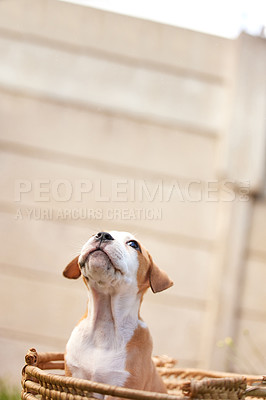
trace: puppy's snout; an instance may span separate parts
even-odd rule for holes
[[[100,232],[96,234],[95,237],[96,240],[106,241],[110,241],[115,239],[107,232]]]

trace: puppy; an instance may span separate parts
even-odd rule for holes
[[[162,380],[158,374],[151,357],[152,353],[152,340],[147,326],[140,316],[140,308],[144,294],[149,287],[155,293],[165,290],[173,285],[167,274],[158,268],[145,248],[130,233],[113,231],[109,232],[100,232],[90,238],[83,247],[80,255],[75,258],[68,264],[63,273],[66,278],[77,279],[81,275],[88,289],[88,305],[87,312],[74,329],[66,346],[65,363],[65,376],[71,376],[122,387],[165,393],[166,389]]]

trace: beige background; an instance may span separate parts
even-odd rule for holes
[[[266,334],[266,245],[265,155],[266,121],[266,41],[243,34],[236,40],[224,39],[160,24],[51,0],[13,0],[0,3],[0,129],[2,185],[0,196],[1,225],[0,282],[1,302],[0,335],[1,375],[10,377],[18,383],[24,355],[29,347],[36,347],[38,351],[63,351],[72,328],[85,309],[86,293],[81,281],[70,282],[62,278],[61,272],[68,261],[76,255],[88,236],[100,230],[121,229],[133,232],[148,248],[159,266],[167,271],[176,283],[174,287],[159,295],[147,294],[141,313],[152,331],[155,354],[168,354],[177,358],[180,366],[233,370],[245,373],[266,373]],[[155,195],[154,200],[140,197],[142,184],[151,191],[160,186],[166,194],[177,184],[184,198],[174,192],[170,199]],[[128,218],[119,214],[117,219],[110,218],[110,211],[129,210],[159,214],[159,218]],[[68,201],[59,201],[53,189],[62,180],[69,182],[74,192]],[[62,217],[64,212],[84,210],[96,210],[104,215],[99,218]],[[78,201],[76,185],[85,180],[93,185],[90,193]],[[19,182],[28,182],[33,187],[17,201],[16,188]],[[128,191],[115,197],[117,184]],[[224,181],[230,181],[230,193],[224,191]],[[108,202],[99,197],[99,183],[102,191],[101,196],[110,197]],[[43,187],[42,199],[38,198],[40,182]],[[63,190],[57,195],[62,198],[65,194]]]

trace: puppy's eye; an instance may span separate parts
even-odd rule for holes
[[[138,251],[140,251],[140,247],[137,241],[133,240],[131,240],[127,242],[128,245],[132,247]]]

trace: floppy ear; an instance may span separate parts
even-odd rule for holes
[[[155,293],[160,292],[169,288],[173,286],[173,282],[164,271],[163,271],[155,264],[150,256],[151,263],[149,279],[150,283],[150,286],[154,294]]]
[[[63,272],[63,274],[66,278],[73,279],[78,279],[81,274],[79,266],[78,261],[79,256],[76,256],[66,267]]]

